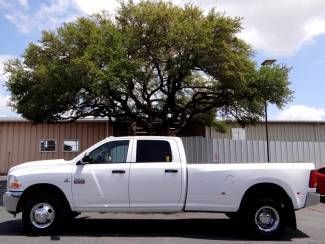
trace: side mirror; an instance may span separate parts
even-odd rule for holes
[[[87,154],[85,154],[82,159],[78,161],[77,165],[83,165],[87,164],[91,162],[91,159],[89,155]]]

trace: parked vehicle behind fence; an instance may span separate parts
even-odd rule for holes
[[[322,168],[317,169],[317,192],[321,194],[320,195],[324,196],[325,194],[325,167],[320,167]]]

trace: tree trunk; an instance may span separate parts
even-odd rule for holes
[[[130,128],[130,132],[132,136],[136,136],[136,131],[137,127],[136,122],[132,122],[130,125],[129,130]]]

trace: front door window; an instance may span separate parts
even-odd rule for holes
[[[117,163],[125,163],[126,161],[128,151],[129,141],[127,140],[123,140],[119,141],[115,141],[106,143],[100,146],[94,150],[89,154],[90,163],[93,164]]]

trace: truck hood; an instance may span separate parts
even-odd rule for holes
[[[54,168],[60,166],[66,165],[70,165],[71,163],[71,161],[67,161],[63,159],[56,159],[52,160],[43,160],[27,162],[13,167],[9,170],[8,175],[11,173],[13,173],[15,171],[25,170],[37,168],[38,169],[44,168],[49,169]]]

